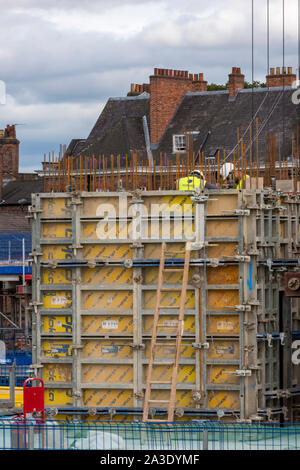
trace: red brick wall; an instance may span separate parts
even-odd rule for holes
[[[154,69],[154,74],[150,78],[150,136],[151,144],[157,144],[163,134],[174,114],[179,104],[187,91],[207,91],[207,83],[203,79],[203,74],[196,75],[190,74],[186,71],[181,71],[169,69]]]

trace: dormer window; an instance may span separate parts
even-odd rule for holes
[[[185,152],[186,150],[186,144],[187,138],[186,140],[186,135],[174,135],[173,138],[173,152],[176,153],[181,152]]]

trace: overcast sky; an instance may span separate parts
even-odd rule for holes
[[[130,83],[145,83],[155,67],[188,70],[192,73],[203,72],[206,80],[217,83],[225,83],[233,65],[241,67],[246,76],[246,80],[251,81],[251,0],[26,0],[0,0],[0,79],[6,83],[7,99],[5,105],[0,105],[0,129],[8,123],[17,123],[17,135],[20,141],[20,166],[22,171],[30,171],[40,168],[43,152],[58,151],[60,144],[68,144],[72,138],[86,138],[109,97],[126,95],[130,88]],[[255,80],[265,80],[267,66],[267,55],[266,0],[255,0]],[[296,68],[298,64],[297,37],[298,0],[285,0],[285,65]],[[282,37],[282,0],[270,0],[270,67],[283,66]]]

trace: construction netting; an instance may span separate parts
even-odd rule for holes
[[[136,422],[70,422],[50,420],[42,422],[31,420],[23,421],[18,418],[7,418],[0,421],[0,450],[7,450],[11,449],[58,450],[179,450],[183,451],[198,450],[300,450],[300,425],[258,424],[222,424],[218,422],[201,422],[179,423],[148,424]]]

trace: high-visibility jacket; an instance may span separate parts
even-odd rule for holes
[[[201,179],[197,177],[192,176],[190,177],[186,177],[180,178],[177,182],[177,189],[181,191],[187,191],[192,190],[196,188],[200,188],[204,189],[206,184],[206,181]]]
[[[249,175],[245,175],[239,182],[237,186],[236,187],[237,191],[238,190],[243,188],[243,183],[245,180],[250,178],[250,176]]]

